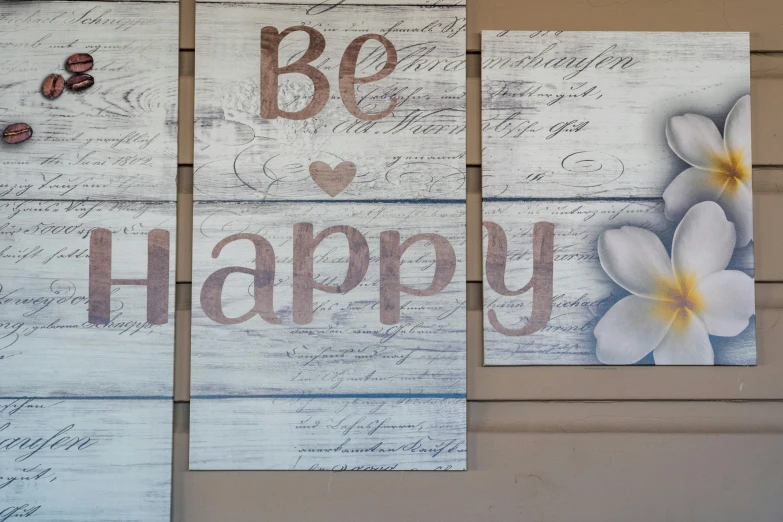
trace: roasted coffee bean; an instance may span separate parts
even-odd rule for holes
[[[71,90],[76,91],[80,91],[86,89],[90,87],[94,84],[94,79],[91,75],[87,74],[80,74],[78,75],[74,75],[66,80],[66,84]]]
[[[3,141],[9,144],[16,144],[21,143],[29,139],[33,133],[32,129],[27,123],[15,123],[5,128],[3,132]]]
[[[78,53],[80,54],[75,54],[69,57],[66,62],[66,69],[71,72],[78,73],[82,73],[91,69],[94,63],[91,55],[84,53]]]
[[[45,97],[52,99],[56,99],[63,93],[65,82],[63,76],[56,74],[49,74],[44,81],[42,87],[42,92]]]

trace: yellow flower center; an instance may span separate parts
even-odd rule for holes
[[[680,331],[684,330],[688,325],[692,316],[704,308],[703,298],[696,289],[696,281],[695,277],[687,275],[683,277],[678,277],[673,280],[663,280],[656,285],[654,297],[658,302],[654,312],[661,320],[668,322],[673,320],[672,327]]]
[[[715,155],[712,162],[712,181],[716,184],[724,189],[729,195],[733,195],[738,191],[740,184],[749,180],[751,176],[750,170],[743,160],[743,152],[735,150],[730,150],[726,155]]]

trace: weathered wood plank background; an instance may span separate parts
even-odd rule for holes
[[[173,366],[174,302],[175,208],[173,203],[80,201],[0,201],[0,227],[3,237],[0,252],[0,307],[3,311],[0,333],[0,364],[4,377],[0,382],[0,396],[74,396],[171,395]],[[147,289],[143,286],[115,286],[111,295],[111,315],[109,324],[98,326],[88,323],[90,233],[98,226],[112,231],[112,274],[114,278],[143,279],[147,277],[147,236],[153,228],[170,232],[169,272],[168,323],[161,325],[147,323]]]
[[[0,520],[86,521],[91,520],[148,522],[170,520],[172,394],[176,233],[178,6],[176,2],[11,1],[0,3],[0,67],[0,128],[21,121],[33,127],[32,139],[17,145],[0,144],[0,430]],[[143,286],[112,286],[108,325],[89,324],[90,235],[97,227],[112,233],[111,278],[146,280],[148,273],[148,233],[155,228],[169,232],[168,290],[166,323],[158,326],[147,322],[147,288]],[[82,92],[67,91],[51,101],[41,94],[42,80],[52,72],[68,77],[64,62],[71,54],[87,52],[94,57],[94,86]]]
[[[380,232],[393,229],[405,238],[434,229],[457,248],[464,243],[463,209],[456,205],[410,205],[349,204],[317,205],[305,213],[297,202],[259,205],[197,203],[195,210],[196,243],[193,257],[201,261],[195,268],[194,301],[203,300],[202,282],[214,271],[225,266],[249,266],[255,256],[252,244],[247,240],[227,246],[216,259],[211,258],[212,247],[230,230],[258,230],[271,243],[276,255],[274,309],[282,324],[270,324],[257,317],[237,325],[218,325],[208,318],[197,304],[193,314],[193,328],[201,337],[192,339],[199,348],[192,361],[194,395],[245,395],[301,392],[306,393],[398,393],[404,390],[419,393],[462,393],[464,389],[465,291],[464,257],[459,254],[453,278],[442,292],[430,297],[401,295],[401,321],[393,326],[381,323],[379,314],[380,268]],[[312,324],[295,325],[292,317],[293,225],[300,222],[311,222],[316,232],[340,224],[360,229],[368,243],[370,263],[362,284],[344,294],[314,293]],[[344,277],[349,250],[344,236],[337,234],[326,239],[316,250],[316,281],[326,284],[339,284]],[[435,256],[432,247],[426,241],[412,246],[402,259],[401,282],[414,288],[426,288],[435,273]],[[224,287],[223,310],[228,317],[238,317],[253,307],[251,275],[229,279]]]
[[[349,396],[330,398],[301,396],[275,399],[231,398],[203,401],[194,397],[190,423],[195,427],[190,444],[191,452],[190,469],[205,470],[209,469],[324,471],[466,470],[466,403],[464,398],[423,398],[401,396],[382,398]],[[215,451],[222,441],[222,450]],[[361,453],[361,459],[351,455]]]
[[[464,4],[459,2],[387,3],[334,2],[315,6],[301,2],[197,4],[193,250],[192,386],[194,437],[190,455],[191,469],[465,469],[465,426],[465,89]],[[261,118],[261,27],[274,26],[279,31],[302,24],[315,28],[325,36],[324,53],[313,62],[325,76],[331,88],[322,111],[303,120]],[[294,224],[311,222],[315,233],[339,225],[354,227],[367,241],[370,265],[361,283],[355,288],[328,294],[315,289],[312,323],[295,324],[292,285],[294,266],[304,252],[294,253]],[[456,269],[444,289],[434,296],[401,295],[401,320],[383,323],[380,314],[382,274],[380,233],[398,231],[403,242],[417,234],[437,233],[455,249]],[[216,296],[204,291],[204,283],[218,268],[254,266],[256,255],[251,241],[234,241],[218,255],[212,252],[219,240],[236,233],[259,234],[274,248],[274,313],[281,324],[272,324],[256,316],[239,324],[217,324],[207,312],[217,300],[227,317],[241,317],[253,304],[252,276],[231,276]],[[365,33],[383,34],[396,49],[396,66],[388,79],[354,87],[360,111],[380,113],[396,99],[395,109],[379,121],[362,121],[348,110],[338,87],[340,62],[351,41]],[[319,284],[335,285],[344,279],[350,254],[344,235],[327,237],[315,252],[314,277]],[[433,245],[424,240],[411,246],[400,261],[401,284],[423,291],[434,280],[436,261]],[[278,81],[279,104],[289,112],[302,109],[314,94],[313,83],[306,76],[283,74]],[[387,53],[377,41],[369,41],[358,54],[357,77],[367,77],[383,69]],[[342,162],[353,162],[356,170],[333,192],[312,169],[318,161],[327,171]],[[309,42],[302,32],[289,35],[280,47],[280,65],[294,62]],[[342,418],[357,422],[357,429],[344,431]]]
[[[0,181],[0,199],[46,199],[175,200],[177,120],[177,4],[173,2],[146,3],[53,1],[49,2],[0,2],[0,66],[5,73],[0,88],[0,122],[3,126],[22,121],[32,126],[35,138],[17,146],[1,145],[0,167],[3,175]],[[95,79],[94,87],[80,92],[65,91],[58,99],[50,100],[41,95],[42,81],[51,73],[69,76],[64,64],[67,58],[76,52],[89,52],[96,64],[89,72]]]
[[[192,383],[194,440],[190,460],[192,469],[307,469],[311,466],[410,469],[464,469],[464,443],[465,335],[464,208],[451,204],[381,204],[335,203],[314,205],[305,210],[300,203],[197,203],[195,208],[194,279]],[[315,291],[312,323],[296,325],[292,318],[293,226],[301,222],[312,223],[315,232],[337,225],[353,226],[366,237],[370,260],[366,274],[359,286],[340,295]],[[380,298],[380,232],[395,229],[404,238],[435,230],[453,245],[458,256],[455,273],[444,290],[433,296],[401,296],[401,320],[392,326],[381,323],[378,305]],[[210,254],[215,244],[229,233],[261,233],[275,250],[274,310],[281,324],[270,324],[257,316],[237,325],[218,324],[205,315],[203,282],[216,270],[228,266],[254,266],[255,252],[250,240],[228,245],[215,260]],[[349,251],[345,238],[338,234],[326,239],[315,252],[315,280],[324,284],[338,284],[344,278]],[[401,281],[412,288],[426,288],[433,279],[436,264],[433,248],[426,242],[413,245],[401,260]],[[254,305],[251,276],[233,276],[222,290],[223,311],[227,317],[239,317]],[[332,424],[345,415],[367,427],[348,436]],[[422,436],[452,449],[432,455],[417,446]],[[249,425],[247,430],[233,429],[230,424]],[[356,457],[357,450],[380,447]],[[413,458],[419,448],[428,458]],[[395,415],[387,421],[385,414],[393,410]],[[262,426],[250,420],[264,418]],[[345,449],[331,451],[345,442]]]
[[[546,32],[484,33],[482,56],[482,185],[484,198],[660,198],[669,183],[685,168],[668,146],[664,130],[670,117],[688,112],[704,115],[718,122],[719,128],[736,101],[750,92],[748,35],[743,33],[710,33]],[[561,66],[553,68],[527,66],[539,58],[542,63],[585,58],[585,69]]]
[[[110,522],[164,522],[170,520],[171,454],[172,405],[170,400],[124,400],[0,399],[0,470],[0,519],[13,520],[21,519],[72,522],[95,520]]]
[[[598,239],[603,231],[629,225],[653,231],[669,249],[678,222],[665,218],[663,192],[689,165],[677,157],[667,141],[667,123],[674,116],[690,112],[711,118],[721,130],[736,101],[750,93],[750,60],[747,33],[654,33],[644,32],[484,31],[482,49],[482,168],[483,220],[501,225],[512,242],[505,280],[512,289],[523,287],[532,276],[532,225],[537,222],[554,223],[553,308],[544,329],[519,337],[507,336],[485,321],[485,365],[559,364],[601,364],[596,354],[596,324],[627,292],[609,279],[598,260]],[[517,297],[502,297],[489,283],[484,286],[485,314],[496,314],[500,324],[519,329],[531,319],[532,291]],[[715,365],[755,365],[755,325],[753,321],[738,337],[710,337]],[[728,269],[754,276],[753,247],[740,244]],[[644,364],[656,363],[650,355],[639,362]],[[745,156],[743,165],[751,169],[752,159]]]
[[[194,396],[228,395],[356,393],[360,395],[384,393],[464,394],[465,381],[465,286],[464,257],[458,254],[454,276],[443,291],[433,296],[401,295],[400,323],[390,325],[381,323],[378,304],[380,300],[380,232],[397,229],[403,239],[435,229],[454,246],[457,253],[464,242],[464,210],[458,205],[396,204],[342,204],[316,205],[306,211],[297,203],[251,205],[244,203],[198,203],[195,208],[195,273],[193,325],[194,343],[198,348],[191,363]],[[312,323],[296,325],[292,316],[293,236],[294,223],[311,222],[315,233],[332,226],[347,225],[361,231],[368,243],[370,263],[363,281],[350,292],[331,294],[314,290]],[[274,249],[276,260],[273,310],[282,324],[271,324],[256,316],[238,325],[219,325],[205,315],[202,304],[208,297],[203,291],[203,283],[214,271],[227,266],[254,266],[255,254],[251,241],[239,241],[225,247],[218,257],[211,256],[213,246],[230,232],[261,233]],[[346,270],[349,248],[344,236],[337,234],[324,240],[315,251],[315,280],[323,284],[340,284]],[[402,284],[419,289],[427,287],[435,272],[435,253],[426,241],[412,246],[403,257],[400,271]],[[223,311],[227,317],[239,317],[253,307],[252,275],[237,275],[227,280],[223,290]]]
[[[335,200],[361,200],[440,199],[465,200],[465,97],[464,6],[431,8],[387,5],[345,5],[323,12],[311,11],[306,5],[202,4],[197,5],[198,42],[196,72],[195,159],[195,196],[200,200],[331,200],[312,180],[308,168],[313,161],[322,161],[333,167],[346,160],[356,164],[356,177]],[[270,24],[281,30],[302,24],[316,28],[326,37],[324,53],[314,61],[327,78],[330,87],[329,98],[323,110],[306,120],[265,119],[260,116],[260,30]],[[342,55],[352,40],[368,32],[386,36],[397,49],[397,66],[385,80],[355,87],[359,110],[372,114],[381,113],[396,99],[394,112],[377,121],[361,121],[348,112],[341,99],[338,74]],[[302,74],[283,74],[279,80],[279,105],[289,112],[302,109],[313,94],[312,82]],[[379,42],[368,41],[358,54],[357,78],[376,73],[385,63],[385,51]],[[281,44],[280,65],[294,61],[307,44],[307,35],[294,33]],[[224,29],[232,26],[230,38]]]

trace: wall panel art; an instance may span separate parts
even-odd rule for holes
[[[482,32],[482,111],[485,278],[485,365],[555,364],[590,364],[751,365],[756,363],[753,274],[749,44],[748,33],[515,32]]]
[[[190,469],[465,469],[465,2],[387,2],[198,3],[197,14],[195,181]]]
[[[178,47],[178,3],[172,2],[29,1],[0,3],[0,62],[7,74],[0,88],[0,169],[0,458],[0,519],[162,521],[170,519],[170,488],[173,354]]]

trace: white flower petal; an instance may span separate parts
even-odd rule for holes
[[[691,315],[687,321],[687,324],[678,326],[674,325],[670,328],[667,334],[653,352],[656,365],[714,365],[714,354],[705,324],[695,315]]]
[[[635,296],[627,296],[612,306],[600,320],[594,330],[597,341],[596,354],[601,363],[614,365],[629,364],[637,362],[651,352],[666,335],[671,320],[667,321],[663,318],[658,310],[659,304],[653,300]]]
[[[665,202],[665,215],[669,220],[679,221],[691,207],[698,203],[706,201],[717,201],[723,190],[723,186],[715,182],[715,173],[695,167],[691,167],[680,174],[672,181],[663,193],[663,198]]]
[[[726,151],[727,155],[740,154],[743,162],[749,170],[752,163],[751,136],[751,116],[750,95],[745,95],[738,100],[729,113],[724,128],[724,135]]]
[[[695,291],[701,299],[704,308],[698,311],[698,316],[702,319],[711,335],[730,337],[738,335],[748,326],[750,317],[755,314],[754,285],[753,279],[744,273],[737,271],[720,271],[704,278],[697,286]]]
[[[675,273],[681,280],[685,278],[694,278],[694,282],[698,281],[705,276],[725,269],[732,256],[736,241],[736,236],[734,225],[727,220],[724,212],[718,204],[713,202],[702,202],[691,208],[685,215],[675,231],[672,246],[672,261]]]
[[[691,165],[709,170],[714,167],[715,159],[725,154],[724,142],[716,125],[707,117],[695,114],[684,114],[686,115],[672,117],[667,123],[665,132],[669,146],[679,157]]]
[[[737,238],[736,245],[739,248],[746,246],[753,239],[753,205],[752,190],[750,185],[745,183],[739,183],[727,186],[718,200],[718,204],[724,209],[727,217],[735,226]]]
[[[650,231],[638,227],[626,226],[619,229],[605,230],[598,239],[598,252],[601,265],[606,273],[619,285],[635,295],[650,297],[654,296],[657,285],[663,280],[672,280],[673,276],[670,260],[665,248],[657,235]]]

